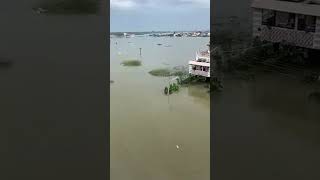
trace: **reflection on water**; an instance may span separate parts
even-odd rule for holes
[[[225,88],[222,93],[217,94],[213,97],[214,101],[214,137],[215,157],[214,166],[216,167],[213,176],[222,179],[230,179],[245,178],[249,180],[254,179],[320,179],[320,175],[317,173],[320,166],[320,156],[319,152],[320,148],[320,105],[314,102],[308,100],[308,96],[311,91],[317,88],[313,85],[307,85],[295,79],[291,79],[272,74],[258,77],[255,81],[247,82],[230,78],[224,81]]]
[[[163,94],[163,88],[168,85],[169,78],[155,77],[150,75],[148,72],[156,68],[187,65],[188,61],[195,56],[195,52],[201,48],[206,48],[206,44],[209,42],[209,38],[164,38],[139,37],[130,39],[122,38],[115,38],[111,39],[111,79],[115,81],[111,86],[110,99],[111,97],[111,123],[110,127],[111,131],[111,160],[110,164],[111,168],[111,180],[131,179],[136,180],[164,180],[182,180],[209,179],[210,174],[209,170],[210,166],[210,136],[210,100],[208,90],[204,85],[198,85],[186,87],[182,87],[178,93],[175,93],[168,97]],[[124,67],[120,65],[122,60],[136,58],[141,59],[143,65],[139,67]],[[139,55],[142,47],[142,56]],[[161,43],[164,46],[157,46]]]

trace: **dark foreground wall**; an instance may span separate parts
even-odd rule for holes
[[[0,8],[0,58],[6,58],[12,60],[13,64],[8,67],[0,67],[0,74],[0,165],[0,179],[12,180],[13,179],[54,180],[61,179],[93,180],[106,179],[107,153],[106,145],[109,138],[106,135],[108,111],[107,105],[108,85],[107,77],[108,73],[108,57],[107,24],[105,15],[106,3],[102,4],[103,14],[96,16],[37,16],[31,10],[34,1],[2,0]]]
[[[236,32],[246,32],[251,31],[251,12],[250,5],[252,0],[216,0],[210,3],[214,3],[211,9],[211,12],[213,16],[210,23],[214,25],[212,29],[214,32],[222,30],[232,30]],[[231,16],[236,16],[237,18],[234,24],[230,23],[230,21],[228,17],[230,17]]]

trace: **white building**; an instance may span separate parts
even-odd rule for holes
[[[206,77],[210,77],[210,51],[208,50],[206,51],[201,51],[196,53],[196,57],[195,60],[189,61],[189,74]]]
[[[276,43],[281,42],[285,42],[294,46],[306,48],[311,49],[320,49],[320,0],[253,0],[251,7],[253,8],[253,36],[261,39],[259,40],[263,40]]]

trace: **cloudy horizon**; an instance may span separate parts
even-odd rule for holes
[[[210,0],[110,0],[110,32],[122,32],[129,31],[133,32],[146,31],[168,31],[191,30],[210,30]]]

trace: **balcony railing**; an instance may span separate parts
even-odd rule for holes
[[[302,31],[288,29],[276,27],[267,28],[269,27],[263,26],[261,32],[261,40],[265,40],[273,42],[278,42],[285,41],[294,45],[302,47],[311,48],[313,47],[313,41],[314,33],[313,33]]]

